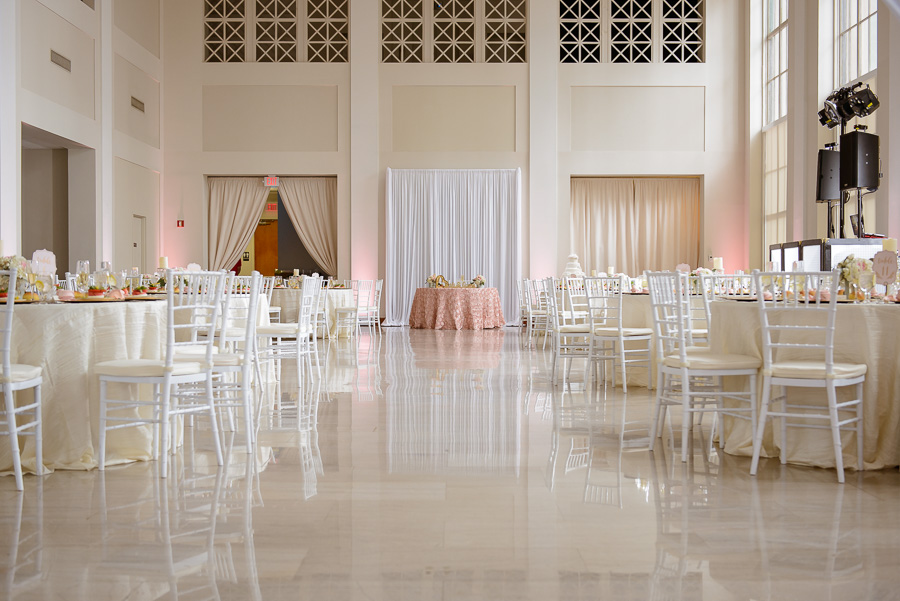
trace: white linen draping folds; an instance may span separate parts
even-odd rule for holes
[[[459,278],[472,279],[476,275],[483,275],[488,285],[498,288],[506,323],[517,323],[519,317],[516,282],[520,275],[520,219],[521,175],[519,169],[485,170],[446,170],[386,169],[386,232],[385,325],[407,325],[416,288],[424,286],[428,275],[441,274],[453,282]]]
[[[262,178],[210,177],[208,181],[209,195],[209,239],[208,245],[209,268],[213,270],[228,269],[235,265],[252,238],[270,190],[262,184]]]
[[[337,276],[337,179],[333,177],[285,177],[279,179],[279,194],[298,236],[310,255],[327,275]]]
[[[582,266],[588,274],[591,270],[605,271],[608,265],[615,266],[617,271],[635,275],[647,270],[669,270],[682,262],[698,268],[700,261],[699,233],[701,204],[700,199],[700,180],[696,178],[571,178],[571,231],[572,249],[581,259]]]

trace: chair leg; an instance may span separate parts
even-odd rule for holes
[[[838,415],[836,395],[836,388],[833,383],[833,381],[829,381],[826,390],[828,400],[830,421],[835,458],[835,464],[839,483],[845,483],[845,478],[842,451],[842,446]]]
[[[159,451],[160,471],[160,477],[164,479],[168,476],[170,425],[170,410],[171,384],[167,381],[161,385],[160,394],[160,401],[161,407],[159,428],[160,426],[160,447]]]
[[[7,430],[14,469],[16,486],[17,490],[22,491],[24,487],[21,464],[21,460],[18,442],[17,426],[14,399],[12,390],[8,387],[4,387],[5,406],[7,426]]]
[[[682,397],[683,414],[682,423],[681,457],[683,463],[687,461],[688,443],[688,438],[692,435],[693,418],[691,389],[691,385],[687,370],[683,370],[681,377]]]
[[[626,365],[626,354],[624,346],[624,341],[621,339],[618,343],[621,365],[623,393],[627,393]]]
[[[105,470],[106,447],[107,421],[107,406],[106,402],[107,396],[107,381],[101,377],[99,382],[100,386],[100,411],[99,434],[99,471]]]
[[[657,383],[657,391],[654,404],[652,421],[651,422],[649,445],[649,450],[653,451],[656,439],[659,435],[659,422],[662,409],[662,392],[664,388],[663,384],[666,377],[664,374],[660,373],[660,379]]]
[[[857,405],[857,419],[856,430],[857,444],[858,470],[862,471],[864,466],[864,458],[863,417],[863,383],[859,382],[857,386],[856,396],[859,401]]]
[[[43,443],[42,422],[41,385],[39,384],[34,389],[35,415],[36,424],[35,427],[35,445],[36,473],[39,477],[43,475],[43,462],[42,445]]]
[[[757,474],[759,459],[761,451],[761,444],[765,429],[771,392],[770,376],[764,376],[763,383],[763,393],[758,416],[758,420],[753,435],[753,450],[750,470],[750,474],[755,476]],[[755,384],[755,378],[751,375],[751,391]]]
[[[211,428],[216,452],[217,464],[221,466],[224,463],[221,440],[221,433],[218,422],[212,386],[212,376],[209,374],[206,381],[206,388],[208,411],[211,421]]]

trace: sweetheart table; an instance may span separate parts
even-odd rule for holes
[[[498,290],[494,288],[418,288],[414,297],[409,319],[410,328],[446,329],[455,330],[467,329],[474,330],[503,327],[505,324]]]

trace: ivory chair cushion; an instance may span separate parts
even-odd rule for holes
[[[295,323],[275,323],[265,326],[258,326],[256,330],[257,335],[268,337],[294,337],[298,332],[298,325]],[[300,330],[300,333],[312,333],[312,328],[307,327]]]
[[[586,324],[563,325],[558,328],[560,333],[577,333],[590,334],[590,324],[584,323]]]
[[[625,327],[622,330],[624,337],[639,336],[652,336],[652,328],[629,328]],[[594,335],[604,337],[618,337],[619,333],[618,328],[612,327],[600,327],[594,329]]]
[[[38,366],[27,365],[23,364],[10,364],[10,371],[7,378],[7,381],[13,383],[31,380],[41,376],[42,368]]]
[[[693,370],[727,370],[758,369],[762,366],[762,360],[748,355],[713,353],[703,347],[690,347],[686,355],[686,363],[682,363],[680,356],[672,355],[665,357],[664,366],[674,368],[687,368]]]
[[[164,360],[140,359],[117,360],[102,362],[95,365],[94,370],[98,375],[117,377],[161,377],[165,375],[165,364]],[[178,362],[173,365],[172,375],[177,376],[194,374],[202,372],[202,366],[199,362]]]
[[[780,378],[813,379],[823,379],[827,377],[825,363],[813,361],[786,361],[773,363],[770,374],[765,374]],[[833,367],[833,379],[847,379],[860,377],[867,373],[867,364],[835,363]]]

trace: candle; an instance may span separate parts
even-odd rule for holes
[[[5,256],[4,253],[4,241],[2,240],[0,240],[0,256]]]
[[[297,268],[293,269],[293,275],[295,276],[299,276],[299,269],[295,269]]]
[[[723,271],[723,258],[721,257],[713,257],[713,270],[722,271]]]
[[[883,241],[883,251],[897,252],[898,245],[897,243],[897,239],[891,238],[885,238]],[[2,250],[2,246],[0,246],[0,250]]]
[[[159,268],[162,269],[168,269],[168,257],[166,256],[161,256],[159,259]]]
[[[615,267],[613,266],[608,266],[607,269],[607,275],[611,276],[615,274]]]
[[[591,271],[591,275],[592,277],[596,277],[597,276],[597,272],[595,269]]]

